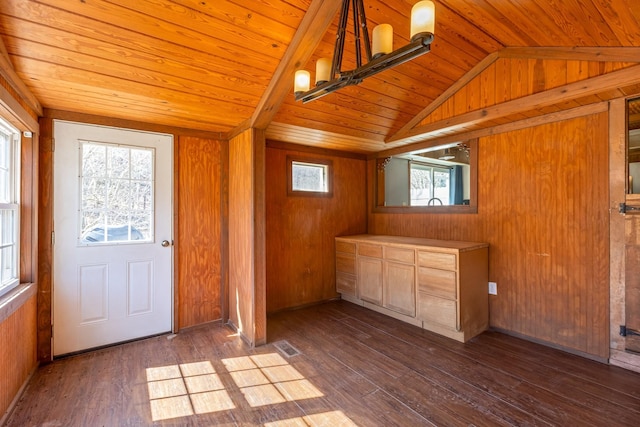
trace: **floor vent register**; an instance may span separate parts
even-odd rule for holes
[[[301,354],[301,352],[290,344],[285,340],[281,340],[283,341],[278,341],[273,343],[273,344],[281,353],[287,357],[291,357],[296,356]]]

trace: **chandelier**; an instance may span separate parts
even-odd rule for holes
[[[310,89],[311,75],[307,70],[299,70],[295,72],[294,89],[295,99],[304,103],[314,100],[344,87],[359,84],[366,78],[427,53],[434,38],[435,10],[433,2],[427,0],[418,2],[413,6],[411,14],[411,22],[410,43],[393,51],[393,27],[388,24],[377,25],[372,32],[372,41],[370,41],[367,25],[363,0],[343,0],[340,16],[334,51],[333,59],[319,58],[316,64],[315,87]],[[356,68],[352,70],[342,71],[342,63],[349,10],[351,8],[355,41]],[[365,48],[366,64],[362,64],[362,44]]]

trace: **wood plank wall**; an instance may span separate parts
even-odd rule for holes
[[[37,320],[37,352],[39,361],[52,361],[52,316],[53,250],[50,237],[53,231],[53,153],[52,149],[53,135],[53,120],[49,118],[41,118],[39,122],[40,128],[39,153],[38,198],[38,236],[40,236],[38,243],[38,275],[37,279],[38,287]]]
[[[264,203],[265,145],[263,132],[255,129],[248,129],[229,141],[229,321],[235,326],[242,337],[252,346],[266,343],[265,279]]]
[[[176,244],[178,319],[178,329],[220,319],[222,315],[221,285],[222,269],[222,249],[226,243],[222,241],[221,234],[223,214],[222,209],[222,171],[227,143],[216,140],[187,136],[179,136],[177,143],[177,181],[178,237]]]
[[[496,105],[513,100],[605,74],[635,65],[635,63],[582,61],[568,60],[502,58],[497,60],[474,78],[465,86],[445,101],[419,124],[423,125],[439,122],[462,114]],[[560,106],[551,106],[495,121],[494,125],[535,116],[544,113],[550,113],[560,110]],[[570,108],[601,101],[596,96],[569,102],[561,108]],[[621,92],[612,97],[625,96]]]
[[[285,144],[268,141],[266,157],[267,169],[266,181],[267,313],[331,299],[338,296],[335,290],[335,236],[366,233],[366,161],[364,156],[354,155],[326,150],[314,150],[291,144]],[[333,197],[303,197],[287,195],[287,156],[294,156],[302,161],[306,159],[327,159],[332,161],[333,173]]]
[[[549,124],[479,139],[478,214],[441,215],[437,214],[396,214],[374,213],[369,216],[369,233],[489,242],[490,246],[490,281],[497,281],[498,295],[490,297],[490,322],[492,326],[603,359],[608,358],[609,344],[608,294],[609,290],[608,114],[600,114]],[[373,173],[373,160],[368,169]]]
[[[37,366],[36,349],[36,305],[37,297],[35,293],[26,302],[6,319],[0,323],[0,369],[1,374],[0,401],[0,420],[11,404],[14,398],[32,371]]]

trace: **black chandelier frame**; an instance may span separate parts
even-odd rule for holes
[[[305,103],[315,100],[335,91],[348,86],[360,84],[363,80],[380,72],[418,57],[429,52],[431,44],[434,39],[434,34],[429,32],[423,32],[413,35],[409,44],[386,54],[378,54],[373,57],[372,53],[363,0],[343,0],[340,15],[339,22],[331,68],[330,81],[318,81],[316,86],[305,92],[295,92],[295,100]],[[341,71],[349,9],[352,11],[356,62],[356,68],[352,70]],[[367,62],[363,66],[362,45],[364,43]]]

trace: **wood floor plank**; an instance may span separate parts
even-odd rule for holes
[[[640,387],[637,381],[637,376],[623,369],[572,355],[565,352],[494,332],[487,332],[466,345],[458,346],[457,354],[465,355],[494,369],[505,370],[536,385],[564,396],[569,396],[583,405],[592,407],[599,411],[602,417],[607,417],[612,413],[618,413],[621,407],[625,408],[621,418],[640,417],[640,401],[637,397]],[[451,350],[450,343],[443,341],[438,337],[437,342],[443,343]],[[498,353],[501,357],[494,357],[491,353]],[[510,368],[504,365],[511,362]]]
[[[367,354],[366,359],[362,360],[362,366],[368,364],[374,356],[382,357],[388,360],[395,360],[384,355],[384,351],[394,348],[394,358],[412,368],[413,377],[411,381],[376,381],[385,391],[405,402],[414,410],[438,425],[467,425],[471,423],[478,425],[535,425],[543,422],[526,413],[502,404],[494,411],[485,406],[487,402],[491,403],[496,399],[478,388],[471,387],[451,376],[443,376],[439,370],[430,368],[429,364],[424,362],[424,356],[402,348],[398,349],[394,339],[387,336],[382,336],[373,328],[368,331],[361,331],[345,327],[350,318],[342,318],[339,325],[330,328],[331,322],[325,322],[317,327],[324,332],[330,330],[337,341],[350,340],[351,346],[339,345],[333,354],[339,360],[345,359],[344,353],[358,345],[356,338],[370,342],[371,347],[381,343],[382,352],[370,347],[368,352],[364,351],[365,346],[355,351],[355,355],[346,363],[368,378],[365,368],[360,367],[356,361],[363,358],[357,356]],[[304,331],[315,332],[312,324],[303,324]],[[301,316],[296,323],[304,323],[306,316]],[[437,377],[444,378],[444,382],[432,381]],[[466,393],[460,393],[459,387],[464,388]],[[451,383],[457,384],[451,388]]]
[[[563,422],[567,417],[571,417],[571,411],[565,412],[564,408],[576,410],[590,405],[580,400],[586,396],[578,386],[572,390],[554,391],[546,390],[542,384],[547,376],[541,372],[539,384],[529,384],[524,378],[509,374],[505,377],[500,370],[503,366],[501,355],[488,358],[489,366],[476,366],[469,371],[469,377],[460,378],[476,384],[489,385],[493,383],[498,391],[504,385],[509,385],[510,392],[495,395],[519,407],[530,404],[530,394],[538,395],[540,400],[530,412],[552,423]],[[354,314],[359,326],[364,328],[362,333],[366,333],[367,328],[381,328],[387,336],[413,344],[422,337],[429,336],[429,342],[435,345],[445,346],[449,357],[436,357],[432,360],[437,362],[434,366],[444,371],[460,374],[465,371],[456,372],[455,365],[465,366],[464,361],[457,358],[456,354],[464,355],[473,347],[473,343],[463,344],[455,344],[444,338],[419,329],[401,324],[389,324],[384,316],[370,314],[368,310],[356,307],[350,313]],[[596,399],[598,406],[585,410],[585,415],[580,417],[581,422],[593,425],[601,425],[609,422],[611,412],[602,411],[601,406],[608,407],[602,399]],[[560,356],[576,359],[578,363],[598,364],[601,369],[604,365],[561,352]],[[618,417],[623,425],[638,417],[632,412]],[[376,342],[385,342],[385,348],[390,348],[384,335],[377,337]],[[477,352],[469,356],[469,361],[478,362],[478,356],[482,354]],[[628,390],[637,390],[640,386],[637,382],[629,384]],[[405,350],[390,357],[402,357],[411,350]],[[619,406],[609,404],[609,409],[619,410]],[[570,396],[574,390],[573,402],[566,396]],[[516,390],[523,390],[523,395],[519,396]],[[552,371],[548,375],[556,375],[558,372]],[[637,374],[631,373],[631,377],[637,378]],[[484,375],[476,379],[471,376]],[[431,347],[432,354],[437,347]],[[535,393],[529,388],[533,385]],[[542,346],[530,343],[538,348]],[[450,354],[450,350],[455,350],[454,354]],[[525,367],[531,364],[520,364]],[[486,389],[492,393],[494,389]],[[512,382],[515,377],[518,382]],[[344,323],[349,324],[348,318]]]
[[[463,344],[343,301],[339,301],[275,315],[268,318],[269,344],[251,349],[226,326],[216,323],[186,329],[176,336],[160,336],[58,360],[37,370],[7,421],[7,426],[201,426],[205,425],[281,427],[287,425],[423,426],[497,426],[580,425],[635,426],[640,418],[640,375],[496,332],[487,332]],[[275,347],[274,342],[285,340],[301,353],[290,358]]]
[[[625,423],[631,423],[638,419],[637,407],[633,401],[627,400],[628,406],[624,407],[618,402],[614,404],[607,398],[586,392],[582,386],[585,382],[578,382],[567,376],[556,376],[557,372],[550,368],[535,363],[525,364],[518,360],[510,358],[508,353],[492,353],[473,344],[468,344],[458,354],[483,365],[481,367],[475,366],[469,369],[462,360],[457,357],[448,356],[447,361],[465,367],[459,372],[460,378],[472,382],[473,376],[484,373],[485,376],[474,380],[479,384],[487,384],[494,379],[500,384],[505,384],[517,378],[519,382],[510,386],[512,390],[524,390],[524,397],[520,397],[526,402],[530,395],[537,395],[541,400],[537,406],[541,412],[540,416],[550,422],[563,421],[568,415],[558,410],[567,406],[571,408],[575,405],[586,408],[591,408],[593,413],[589,413],[583,420],[597,426],[607,422],[611,413],[616,413],[619,421]],[[432,353],[435,360],[442,360],[443,352]],[[610,390],[602,394],[609,394],[612,401],[616,399],[615,393]],[[450,365],[434,365],[444,370],[452,370]],[[400,350],[401,354],[394,354],[389,356],[395,358],[402,357],[406,350]],[[554,409],[542,414],[546,404]],[[516,404],[517,395],[512,394],[510,398],[514,399],[511,403]],[[378,337],[377,342],[382,341],[383,337]],[[621,399],[626,396],[618,395]],[[385,344],[386,349],[391,347]]]
[[[500,333],[490,331],[482,335],[481,339],[489,345],[512,352],[526,360],[543,364],[558,371],[601,386],[605,389],[622,391],[640,400],[640,389],[637,385],[637,377],[629,375],[629,371],[618,367],[605,365],[607,369],[602,369],[602,363],[584,358],[576,358],[572,355],[557,349],[538,345],[522,339],[510,337]]]

